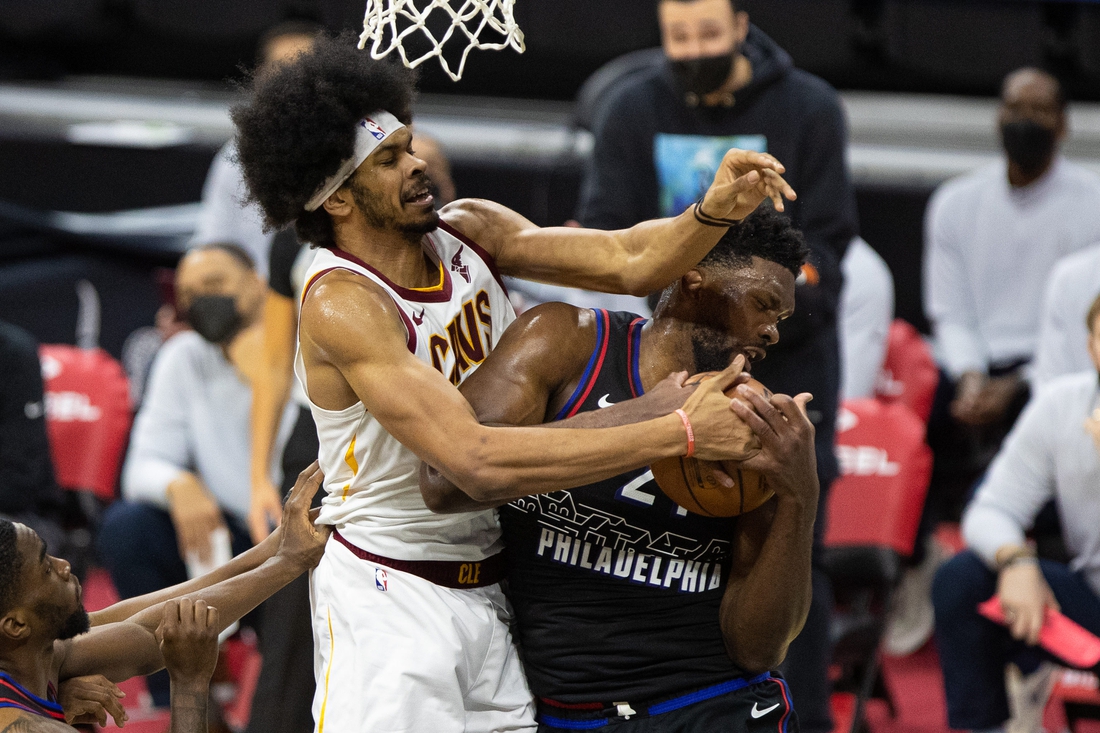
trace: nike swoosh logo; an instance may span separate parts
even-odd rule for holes
[[[779,703],[773,704],[773,705],[762,710],[758,710],[758,703],[755,703],[750,713],[751,716],[754,720],[760,718],[779,707]]]
[[[606,408],[616,403],[609,402],[608,398],[610,397],[609,393],[603,396],[599,399],[597,403],[599,408]]]

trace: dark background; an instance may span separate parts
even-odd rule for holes
[[[214,147],[187,145],[151,150],[74,145],[58,139],[5,136],[0,129],[0,317],[27,326],[45,341],[73,341],[76,316],[75,282],[86,278],[96,286],[103,307],[102,344],[117,355],[123,340],[137,325],[151,325],[160,298],[153,278],[157,268],[173,265],[176,255],[161,242],[94,240],[60,236],[34,218],[48,211],[104,212],[197,201]],[[822,76],[841,89],[995,95],[1005,73],[1024,65],[1043,66],[1059,75],[1073,99],[1100,100],[1100,3],[1001,0],[743,0],[752,20],[789,51],[798,65]],[[264,29],[286,19],[312,19],[333,30],[361,27],[364,0],[0,0],[0,81],[47,83],[73,75],[116,75],[207,83],[219,89],[253,63],[256,43]],[[462,82],[451,82],[432,60],[421,67],[421,90],[431,93],[571,100],[585,79],[602,64],[626,52],[659,44],[654,2],[647,0],[516,0],[515,14],[526,36],[527,52],[472,52]],[[884,256],[894,273],[898,315],[926,329],[920,303],[922,216],[931,188],[857,187],[862,235]],[[540,224],[559,224],[572,216],[581,172],[576,163],[537,168],[485,161],[456,165],[454,173],[460,195],[490,198],[516,209]],[[31,216],[11,215],[10,204]]]

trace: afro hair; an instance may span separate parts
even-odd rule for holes
[[[246,100],[232,109],[231,115],[237,130],[236,151],[252,200],[261,206],[267,230],[278,230],[294,222],[300,240],[322,247],[334,247],[331,219],[323,209],[308,213],[303,208],[324,181],[353,153],[357,123],[370,113],[385,109],[406,124],[411,123],[411,106],[415,93],[416,74],[396,62],[372,60],[369,53],[358,50],[356,35],[347,31],[338,36],[320,35],[311,50],[286,63],[254,74],[245,88]]]
[[[804,241],[802,233],[792,225],[788,218],[776,212],[769,203],[765,203],[748,216],[729,228],[712,250],[700,261],[699,266],[723,266],[742,267],[750,264],[754,256],[777,263],[796,276],[807,259],[810,251]]]

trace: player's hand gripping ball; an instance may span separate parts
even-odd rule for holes
[[[754,510],[770,499],[774,494],[767,486],[765,478],[759,472],[744,468],[740,462],[732,461],[715,462],[680,456],[661,460],[651,465],[651,469],[658,485],[665,494],[679,506],[692,513],[713,517],[732,517]],[[751,379],[745,385],[769,399],[772,393],[757,380]],[[731,488],[723,487],[714,476],[719,468],[734,480],[735,486]],[[706,372],[691,376],[684,385],[694,384],[712,378],[718,372]],[[732,398],[736,384],[725,393]]]

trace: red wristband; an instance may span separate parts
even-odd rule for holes
[[[674,412],[679,416],[687,434],[687,450],[685,457],[689,458],[693,456],[695,448],[695,440],[692,426],[686,412],[682,409],[678,409]]]

